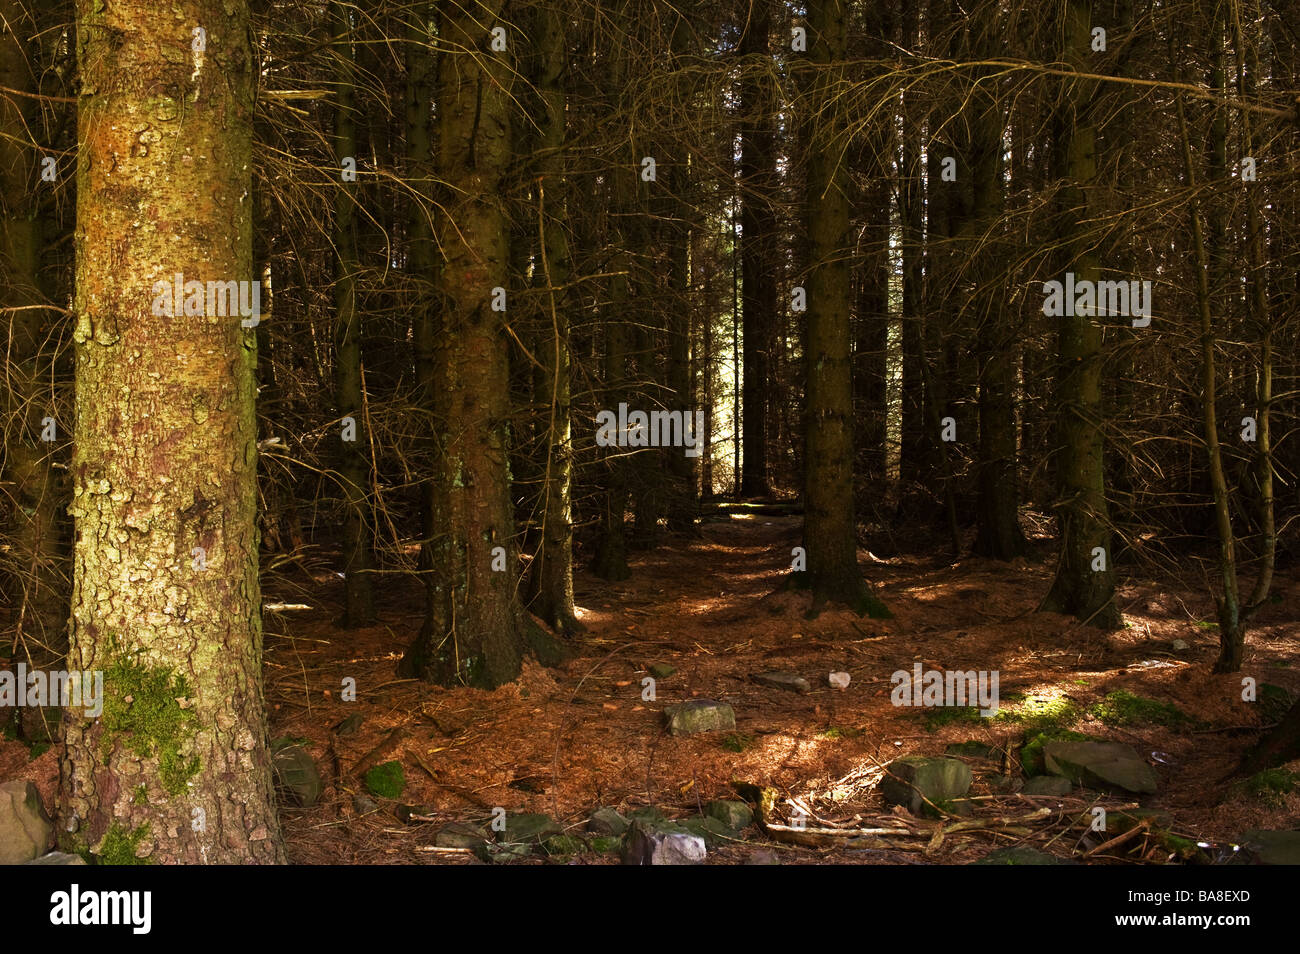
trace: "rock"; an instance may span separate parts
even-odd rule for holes
[[[679,828],[690,834],[699,836],[703,839],[706,847],[715,847],[721,839],[734,838],[736,833],[722,821],[713,817],[694,816],[675,823],[674,827]]]
[[[552,836],[561,834],[562,829],[549,815],[538,813],[521,813],[507,817],[505,829],[498,840],[502,843],[509,843],[539,845]]]
[[[654,825],[661,825],[667,823],[666,817],[658,807],[654,806],[647,806],[634,809],[629,816],[632,822],[639,821],[645,822]]]
[[[973,863],[977,865],[1055,865],[1065,864],[1069,862],[1028,846],[1016,846],[997,849]]]
[[[1052,741],[1043,746],[1044,765],[1048,773],[1068,778],[1076,784],[1097,788],[1118,788],[1135,793],[1156,793],[1158,786],[1158,778],[1153,768],[1145,762],[1130,745],[1112,742]]]
[[[283,739],[272,743],[272,767],[278,784],[300,807],[311,808],[319,799],[323,789],[323,784],[316,764],[310,755],[300,746]]]
[[[30,862],[46,854],[53,828],[51,821],[45,810],[36,786],[31,781],[11,781],[0,784],[0,865],[12,865]]]
[[[750,865],[779,865],[781,862],[776,852],[770,850],[763,849],[754,852],[747,857],[745,864]]]
[[[945,755],[994,760],[1001,759],[1002,749],[977,741],[967,741],[958,743],[952,743],[945,747]]]
[[[334,730],[337,735],[347,735],[355,733],[360,729],[364,722],[364,717],[359,713],[354,713],[343,720],[336,726]]]
[[[657,679],[665,679],[673,675],[677,671],[675,667],[665,663],[656,663],[651,665],[647,668],[650,675]]]
[[[638,821],[633,823],[624,839],[622,860],[625,865],[690,865],[703,863],[707,855],[706,844],[700,835],[654,828]]]
[[[851,676],[848,672],[837,671],[829,673],[827,680],[828,684],[831,688],[838,689],[846,689],[849,685],[851,681]]]
[[[1185,641],[1181,639],[1176,639],[1172,641],[1172,647],[1173,651],[1183,651],[1189,649],[1189,644]]]
[[[358,793],[353,796],[353,806],[358,815],[366,815],[374,812],[379,809],[378,803],[373,799],[363,794]]]
[[[591,815],[586,826],[588,832],[600,835],[611,835],[622,837],[631,823],[616,810],[609,807],[602,807],[595,810]]]
[[[936,804],[966,795],[973,780],[972,772],[966,764],[956,758],[940,757],[907,756],[893,761],[886,766],[886,775],[881,779],[878,788],[886,803],[905,805],[913,815],[920,815],[926,806],[923,797]]]
[[[433,844],[438,847],[450,848],[477,849],[489,840],[487,835],[479,826],[466,822],[453,821],[442,827],[435,836]]]
[[[1065,796],[1070,794],[1073,789],[1073,784],[1068,778],[1052,775],[1044,775],[1028,779],[1021,790],[1021,794],[1043,796]]]
[[[772,671],[753,675],[754,681],[769,687],[784,689],[801,693],[811,692],[811,686],[808,680],[791,671]]]
[[[1300,830],[1250,830],[1244,833],[1241,840],[1243,851],[1249,852],[1254,863],[1264,865],[1300,865]]]
[[[475,855],[483,861],[495,864],[502,864],[527,859],[532,853],[533,845],[513,843],[502,844],[489,842],[485,842],[475,846]]]
[[[79,865],[83,866],[88,863],[79,855],[55,851],[24,863],[30,865]]]
[[[737,800],[714,800],[705,805],[705,814],[722,822],[730,831],[739,831],[748,827],[753,821],[753,811],[746,802]]]
[[[972,817],[975,813],[976,803],[970,799],[964,798],[960,798],[951,800],[941,806],[951,814],[961,817]]]
[[[679,735],[735,729],[734,711],[730,705],[706,699],[698,699],[665,707],[664,712],[670,733],[675,736]]]

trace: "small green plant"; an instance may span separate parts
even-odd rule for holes
[[[1198,620],[1194,624],[1199,628],[1204,630],[1217,629],[1219,625],[1218,621]]]
[[[48,751],[51,745],[48,741],[40,741],[32,743],[29,753],[29,761],[35,760]]]

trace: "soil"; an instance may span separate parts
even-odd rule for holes
[[[808,620],[809,594],[782,589],[802,527],[800,517],[737,512],[707,519],[695,537],[674,537],[657,550],[632,554],[630,580],[612,584],[578,573],[576,598],[587,633],[568,641],[574,657],[550,670],[529,660],[519,681],[493,691],[441,688],[395,677],[396,662],[423,619],[419,590],[386,576],[378,625],[350,632],[336,628],[343,590],[336,573],[277,571],[265,582],[266,686],[271,738],[294,736],[316,760],[326,787],[312,809],[284,808],[281,815],[291,862],[340,864],[477,864],[468,851],[433,850],[434,833],[449,820],[483,822],[493,811],[544,812],[577,834],[594,808],[657,806],[670,816],[696,815],[709,799],[734,798],[733,781],[776,788],[779,814],[788,819],[791,799],[814,816],[813,826],[873,827],[893,815],[874,788],[885,764],[904,754],[940,755],[951,742],[978,740],[1015,749],[1024,726],[998,718],[934,725],[936,710],[892,705],[891,675],[920,661],[926,669],[998,670],[1001,695],[1073,702],[1081,714],[1069,728],[1132,745],[1158,771],[1160,790],[1140,803],[1170,813],[1174,831],[1207,843],[1228,844],[1246,829],[1300,827],[1300,793],[1269,803],[1231,790],[1229,775],[1265,723],[1259,706],[1242,700],[1243,675],[1300,693],[1300,584],[1294,572],[1278,574],[1272,601],[1251,625],[1243,674],[1210,674],[1219,647],[1212,601],[1197,579],[1127,580],[1118,593],[1127,628],[1108,634],[1035,609],[1052,580],[1051,561],[950,560],[941,550],[882,558],[862,550],[862,566],[894,618],[874,621],[834,607]],[[708,862],[963,864],[999,847],[1024,842],[1065,857],[1083,843],[1086,829],[1076,822],[1099,797],[1079,790],[1067,798],[985,797],[975,816],[1022,815],[1047,804],[1052,817],[1012,831],[956,831],[932,846],[926,836],[895,840],[889,848],[792,845],[749,828],[744,839],[710,849]],[[1119,690],[1174,705],[1197,720],[1193,727],[1105,724],[1085,712],[1109,693]],[[674,737],[664,732],[663,707],[693,697],[727,702],[736,712],[736,732]],[[399,800],[376,799],[380,810],[358,816],[352,798],[364,788],[353,771],[367,758],[402,761],[407,785]],[[21,742],[0,741],[0,779],[32,778],[50,806],[57,781],[57,751],[31,759]],[[1140,839],[1088,859],[1094,863],[1168,860],[1168,853]],[[991,797],[999,772],[1019,773],[1017,763],[968,759],[977,778],[971,794]],[[806,694],[756,684],[753,674],[792,669],[813,685]],[[657,662],[676,668],[643,699],[648,667]],[[586,852],[565,860],[579,864],[618,864],[618,854]],[[333,728],[358,712],[365,719],[359,731],[341,736]],[[827,686],[830,671],[848,671],[853,681],[844,691]],[[430,821],[403,823],[395,813],[402,803]],[[343,701],[346,678],[355,679],[356,702]],[[1101,805],[1138,801],[1115,795]],[[548,863],[541,854],[521,863]]]

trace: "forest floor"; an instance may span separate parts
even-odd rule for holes
[[[711,517],[694,538],[670,537],[659,549],[632,554],[630,580],[610,584],[579,572],[576,598],[587,633],[570,641],[574,657],[550,670],[529,660],[519,681],[493,691],[440,688],[395,677],[395,664],[422,621],[422,594],[402,582],[381,584],[380,624],[351,632],[335,628],[343,591],[336,574],[271,574],[265,586],[266,686],[271,738],[293,737],[313,756],[325,783],[315,806],[281,810],[290,860],[296,864],[476,863],[471,851],[434,848],[434,834],[448,821],[486,822],[493,810],[546,813],[568,831],[580,835],[592,810],[603,805],[628,812],[653,804],[670,817],[696,816],[710,799],[734,798],[734,780],[777,789],[779,814],[789,817],[789,798],[812,813],[811,826],[873,827],[894,822],[875,787],[884,764],[902,755],[942,755],[949,744],[973,740],[1011,750],[1007,759],[965,758],[975,772],[976,822],[1048,808],[1052,811],[1015,831],[955,830],[931,842],[935,824],[876,849],[840,836],[814,847],[775,841],[754,827],[709,849],[708,863],[965,863],[997,847],[1025,843],[1065,858],[1101,841],[1078,820],[1094,806],[1142,805],[1169,813],[1173,831],[1209,843],[1230,843],[1250,828],[1300,828],[1300,791],[1264,800],[1222,781],[1267,720],[1263,706],[1242,700],[1242,675],[1300,693],[1300,579],[1280,572],[1272,599],[1251,627],[1243,675],[1210,674],[1219,644],[1211,599],[1195,582],[1127,580],[1118,594],[1128,627],[1107,635],[1058,615],[1035,611],[1052,578],[1052,562],[952,560],[940,551],[882,559],[863,551],[863,565],[894,618],[874,621],[835,607],[807,620],[808,593],[780,590],[802,527],[798,517],[744,513]],[[1020,776],[1014,754],[1027,725],[1044,724],[1130,744],[1156,769],[1160,784],[1155,796],[1102,796],[1080,789],[1055,799],[998,793],[1000,772]],[[999,671],[1002,715],[988,720],[968,710],[898,707],[891,703],[891,674],[919,662],[926,668]],[[663,707],[695,697],[724,701],[735,709],[736,731],[673,737],[664,730]],[[56,751],[32,759],[18,742],[0,741],[0,779],[31,778],[51,805],[57,778]],[[365,792],[355,770],[393,758],[403,763],[406,786],[398,800],[376,799],[379,809],[358,815],[353,796]],[[1091,861],[1165,860],[1169,853],[1137,837]],[[754,674],[789,669],[807,678],[813,690],[802,694],[753,682]],[[590,850],[562,859],[580,865],[618,863],[618,853]],[[675,667],[644,701],[642,681],[653,663]],[[1125,705],[1110,694],[1120,691],[1180,709],[1190,721],[1159,705]],[[826,675],[835,669],[852,675],[848,689],[829,689]],[[333,731],[354,713],[365,720],[354,733]],[[340,698],[345,677],[356,679],[357,702]],[[400,805],[414,806],[421,820],[402,823]],[[524,863],[547,863],[541,851]]]

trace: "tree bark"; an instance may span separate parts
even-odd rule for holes
[[[79,108],[76,323],[76,440],[71,511],[77,523],[69,669],[103,672],[103,713],[97,720],[76,707],[65,709],[58,831],[66,848],[100,853],[116,863],[142,858],[159,863],[276,863],[284,860],[271,786],[261,675],[262,638],[256,526],[255,332],[201,302],[198,314],[160,314],[158,280],[255,282],[251,236],[253,67],[247,3],[242,0],[177,0],[167,17],[142,0],[110,4],[79,0],[77,21],[82,90]]]

